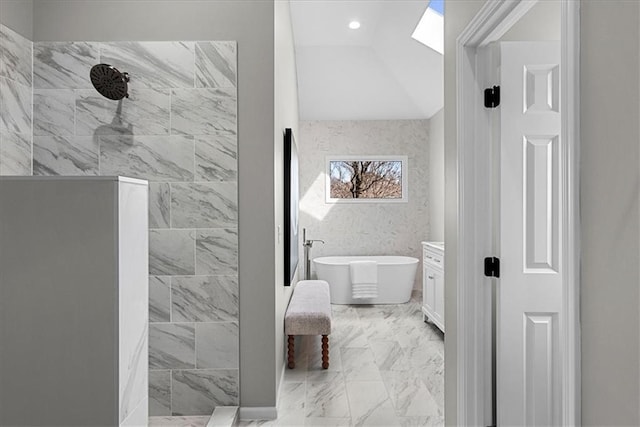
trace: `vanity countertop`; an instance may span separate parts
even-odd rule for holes
[[[424,241],[422,242],[423,246],[428,246],[434,249],[444,252],[444,242],[430,242]]]

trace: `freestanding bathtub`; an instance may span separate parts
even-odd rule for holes
[[[330,287],[331,304],[397,304],[409,302],[419,261],[417,258],[400,256],[334,256],[332,257],[320,257],[313,260],[318,279],[327,281]],[[378,267],[378,298],[352,299],[350,273],[350,261],[364,261],[365,260],[377,261]]]

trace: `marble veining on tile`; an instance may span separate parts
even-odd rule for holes
[[[192,230],[149,230],[149,273],[152,275],[190,275],[195,274],[194,256],[195,248],[195,232]]]
[[[239,309],[239,293],[237,276],[173,276],[172,281],[172,317],[174,321],[216,322],[221,321],[237,321]]]
[[[182,369],[195,367],[195,332],[194,325],[189,323],[177,323],[163,324],[150,324],[149,331],[149,369]]]
[[[129,97],[119,101],[114,101],[104,97],[94,90],[76,90],[76,135],[169,135],[170,107],[169,89],[149,89],[134,87],[129,88]]]
[[[32,92],[31,88],[2,77],[0,77],[0,130],[18,133],[24,133],[31,134],[32,130]]]
[[[230,275],[237,274],[238,268],[238,235],[237,229],[213,229],[209,230],[198,230],[196,240],[196,274],[201,275]]]
[[[172,134],[208,135],[222,133],[237,134],[236,115],[237,101],[235,88],[220,88],[218,89],[172,89],[171,128]]]
[[[236,42],[228,41],[229,42],[219,41],[217,42],[196,42],[196,49],[195,63],[196,67],[196,86],[201,88],[214,87],[236,87],[237,65]]]
[[[73,89],[92,88],[89,76],[91,68],[99,62],[99,44],[92,42],[35,42],[34,47],[34,60],[33,67],[34,77],[33,84],[35,89]]]
[[[211,416],[153,416],[149,418],[149,427],[207,427],[207,426]]]
[[[233,134],[216,134],[218,135],[200,136],[195,136],[195,155],[196,181],[223,181],[232,182],[237,181],[237,135]]]
[[[196,367],[199,369],[207,368],[216,369],[239,369],[239,330],[237,322],[222,322],[218,323],[196,323],[196,340],[198,344],[196,350]]]
[[[75,94],[73,90],[67,89],[36,89],[33,95],[33,134],[37,136],[46,136],[50,135],[67,136],[71,136],[75,135]]]
[[[32,87],[32,64],[33,56],[32,52],[33,46],[32,42],[7,26],[0,24],[0,76],[5,77],[23,85]]]
[[[352,421],[355,426],[373,425],[384,426],[391,426],[398,425],[398,420],[384,383],[380,381],[354,381],[352,382],[347,382],[347,392],[351,413]]]
[[[171,224],[173,228],[214,228],[235,227],[238,221],[237,192],[237,183],[176,183],[171,185]]]
[[[350,411],[347,398],[346,386],[343,380],[340,379],[332,382],[307,383],[305,411],[307,417],[350,417]]]
[[[327,371],[320,368],[320,345],[317,337],[305,336],[295,337],[296,369],[285,369],[279,398],[278,419],[266,422],[240,421],[240,426],[264,425],[287,426],[343,425],[347,426],[376,425],[388,427],[403,426],[444,426],[444,397],[442,392],[444,382],[443,337],[432,324],[423,322],[420,311],[421,295],[416,292],[408,304],[376,306],[351,306],[333,305],[332,333],[329,340],[330,366]],[[395,339],[398,329],[409,329],[415,339],[412,347],[402,346]],[[390,324],[382,333],[372,335],[374,339],[365,334],[364,339],[356,338],[351,331],[377,328],[383,324]],[[350,335],[361,347],[351,347]],[[304,388],[305,399],[298,397]],[[334,339],[334,335],[343,335],[343,339]],[[305,417],[299,418],[301,410]]]
[[[170,185],[167,183],[153,183],[149,183],[149,228],[153,229],[166,228],[170,228]]]
[[[187,181],[193,179],[193,138],[185,136],[158,137],[150,136],[103,136],[99,138],[100,144],[100,163],[102,175],[121,175],[153,181]]]
[[[55,136],[35,136],[33,142],[33,175],[98,175],[98,143],[93,137]]]
[[[19,134],[8,132],[0,131],[0,175],[31,175],[31,155],[32,147],[31,136],[27,134]]]
[[[123,72],[129,73],[131,80],[131,85],[140,85],[150,88],[193,88],[195,77],[195,42],[177,42],[169,41],[167,42],[122,42],[102,43],[101,48],[101,62],[111,64]]]
[[[239,404],[239,381],[238,370],[232,369],[218,369],[214,370],[173,370],[172,375],[172,386],[173,394],[172,407],[173,415],[189,414],[194,415],[210,415],[217,406],[234,406]]]
[[[171,391],[170,387],[171,373],[169,370],[149,370],[149,416],[166,416],[171,415]]]
[[[120,370],[125,369],[125,381],[120,384],[120,418],[121,422],[130,415],[147,395],[148,390],[148,350],[149,346],[148,337],[149,335],[148,324],[147,321],[137,337],[135,347],[131,348],[122,348],[124,333],[120,336],[121,344],[119,352],[121,356],[126,355],[124,366],[120,366]]]
[[[422,380],[410,371],[382,371],[384,383],[398,415],[403,416],[427,416],[440,413],[440,409],[438,405]]]
[[[171,286],[171,276],[149,276],[149,322],[170,322]]]

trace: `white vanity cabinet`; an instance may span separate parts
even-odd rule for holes
[[[423,320],[431,320],[444,334],[444,244],[441,242],[422,242],[423,248],[423,304],[422,308],[423,316]]]

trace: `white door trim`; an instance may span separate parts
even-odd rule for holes
[[[488,281],[482,275],[482,261],[491,249],[491,237],[488,226],[491,222],[491,213],[488,201],[491,195],[489,183],[483,184],[491,173],[491,157],[479,142],[488,138],[490,129],[481,98],[482,87],[478,77],[484,64],[478,60],[478,49],[498,39],[537,2],[530,0],[488,0],[456,40],[457,131],[458,141],[458,202],[457,290],[457,421],[458,425],[485,425],[491,410],[486,394],[492,385],[486,373],[491,365],[491,354],[487,344],[490,340],[491,318],[487,314]],[[561,29],[561,82],[562,134],[565,164],[563,168],[566,198],[562,201],[563,211],[568,213],[562,220],[562,238],[567,275],[563,285],[563,313],[560,341],[562,345],[562,412],[563,426],[580,425],[580,338],[579,305],[579,102],[579,12],[580,2],[575,0],[560,0],[562,4]]]

